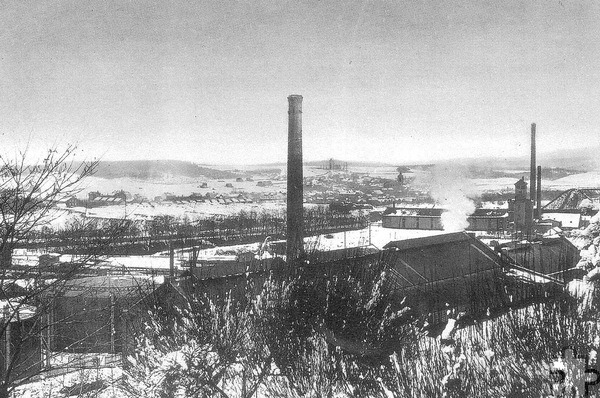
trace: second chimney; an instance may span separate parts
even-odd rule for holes
[[[541,207],[542,209],[541,202],[541,185],[542,173],[541,166],[537,166],[537,180],[536,197],[537,207],[536,216],[537,218],[541,218],[542,212]]]
[[[530,196],[529,198],[535,206],[536,196],[536,124],[532,122],[531,127],[531,155],[530,174],[530,178],[529,182],[530,186]]]
[[[287,240],[286,253],[286,260],[288,265],[294,265],[303,255],[304,248],[303,241],[304,228],[303,217],[303,177],[302,144],[302,101],[303,97],[300,95],[290,95],[288,98],[289,105],[288,128],[288,151],[287,174],[287,227],[286,236]]]

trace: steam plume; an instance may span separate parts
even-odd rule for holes
[[[441,221],[445,231],[461,231],[466,229],[469,224],[467,218],[475,211],[475,203],[468,197],[474,195],[474,190],[471,183],[466,176],[467,174],[466,170],[462,167],[454,165],[435,165],[432,170],[430,186],[430,193],[437,205],[445,209],[441,216]]]

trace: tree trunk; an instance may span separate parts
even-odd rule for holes
[[[0,398],[9,398],[8,385],[5,383],[1,383],[0,386]]]
[[[7,269],[11,266],[12,262],[12,247],[9,245],[5,245],[2,250],[0,254],[0,267]]]

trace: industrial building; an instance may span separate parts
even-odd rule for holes
[[[517,230],[531,230],[534,216],[534,208],[532,200],[527,198],[527,188],[528,186],[523,177],[515,183],[515,198],[509,201],[509,218],[514,224],[514,228]]]
[[[563,236],[551,238],[542,238],[530,241],[511,242],[496,246],[496,251],[500,252],[506,262],[513,262],[530,270],[567,282],[573,278],[573,271],[580,258],[580,253],[576,246]]]
[[[447,234],[392,242],[386,245],[382,254],[385,262],[390,265],[389,277],[392,281],[394,295],[406,300],[417,308],[419,314],[429,316],[431,325],[440,325],[446,323],[446,312],[448,308],[454,308],[474,318],[478,318],[505,311],[509,308],[518,307],[532,300],[542,297],[548,292],[560,291],[561,283],[557,280],[526,268],[515,262],[509,263],[501,256],[478,239],[465,232]]]
[[[591,218],[597,214],[600,203],[600,189],[594,188],[574,188],[565,191],[560,194],[553,200],[543,207],[541,217],[544,220],[551,220],[557,222],[561,229],[575,229],[584,227],[588,225]]]
[[[475,314],[485,313],[488,308],[504,306],[503,287],[499,282],[502,272],[502,260],[480,241],[464,233],[454,233],[435,236],[391,242],[384,246],[384,261],[390,265],[389,277],[392,281],[394,293],[399,296],[407,297],[410,303],[417,306],[419,315],[432,314],[432,323],[443,323],[442,317],[448,306]]]
[[[409,229],[432,230],[444,230],[441,217],[445,209],[439,208],[392,208],[387,210],[390,214],[383,215],[382,220],[382,226],[386,228]],[[467,219],[469,224],[466,230],[473,231],[481,231],[498,232],[508,229],[509,213],[507,209],[476,209]]]
[[[534,220],[540,218],[541,212],[541,167],[536,165],[536,126],[534,122],[531,126],[531,159],[530,182],[529,185],[523,177],[515,183],[515,198],[509,201],[508,209],[477,209],[467,217],[468,225],[465,229],[471,231],[483,231],[492,233],[513,232],[520,232],[530,237],[535,232]],[[432,230],[443,230],[442,214],[446,209],[438,208],[390,208],[383,217],[382,225],[387,228]],[[529,186],[529,198],[527,192]],[[550,222],[550,227],[554,226]]]

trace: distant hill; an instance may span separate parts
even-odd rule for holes
[[[349,161],[337,159],[333,159],[336,165],[342,165],[346,164],[350,167],[390,167],[395,166],[391,163],[364,161]],[[305,161],[304,164],[306,166],[311,166],[316,167],[329,164],[329,159],[323,159],[325,160],[309,161]]]
[[[200,166],[191,162],[172,160],[141,160],[137,161],[100,161],[95,177],[110,179],[127,177],[144,180],[159,179],[169,176],[195,178],[220,179],[229,179],[238,177],[238,174],[226,171]]]
[[[171,160],[143,160],[141,161],[101,161],[96,176],[109,179],[126,177],[140,179],[161,179],[165,177],[177,177],[219,179],[230,179],[243,176],[248,173],[259,173],[259,169],[264,174],[285,171],[287,166],[285,162],[279,162],[249,165],[252,169],[229,171],[185,161]],[[464,166],[474,175],[484,178],[498,178],[502,176],[518,177],[528,170],[530,161],[528,156],[508,158],[462,158],[458,159],[433,161],[425,158],[422,163],[417,162],[409,163],[400,162],[396,163],[335,160],[336,164],[346,164],[350,167],[392,167],[403,166],[414,169],[428,170],[435,165],[450,166],[457,165]],[[542,166],[546,171],[548,177],[557,178],[582,172],[595,171],[600,171],[600,147],[593,147],[577,149],[565,149],[558,151],[537,154],[537,164]],[[329,159],[314,161],[305,161],[304,165],[308,167],[319,167],[328,163]],[[231,168],[234,166],[220,166],[224,168]]]
[[[566,149],[558,151],[555,151],[544,154],[540,154],[538,163],[543,166],[544,162],[546,162],[551,166],[563,167],[568,168],[572,168],[584,171],[596,171],[600,169],[600,146],[592,147],[574,149]]]
[[[348,164],[348,167],[394,167],[394,163],[375,162],[363,161],[358,161],[334,159],[336,164]],[[248,166],[261,167],[270,167],[274,168],[279,167],[284,169],[288,166],[286,162],[271,162],[273,163],[253,164]],[[317,160],[303,161],[303,165],[309,167],[318,167],[328,163],[330,159],[326,159],[322,160]]]
[[[600,170],[600,147],[589,147],[591,148],[568,149],[550,152],[537,153],[537,164],[545,168],[557,168],[583,172]],[[425,164],[414,163],[410,164],[401,164],[408,167],[421,168],[430,168],[434,165],[459,165],[471,168],[484,169],[484,168],[497,170],[502,169],[517,170],[515,169],[529,170],[530,164],[530,160],[529,156],[520,156],[522,157],[500,158],[491,157],[473,158],[462,158],[437,161],[433,162],[430,160]]]

